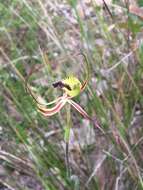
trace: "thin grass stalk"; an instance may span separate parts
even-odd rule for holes
[[[110,108],[111,109],[113,114],[116,121],[119,125],[119,127],[115,129],[117,129],[117,136],[118,140],[116,139],[115,138],[116,144],[117,142],[120,147],[122,152],[122,149],[124,149],[125,153],[129,155],[130,155],[131,158],[134,164],[134,169],[136,170],[134,170],[136,174],[136,177],[138,177],[141,185],[142,187],[143,188],[142,184],[143,186],[143,183],[142,178],[140,173],[138,165],[134,156],[128,144],[125,140],[125,131],[123,130],[124,128],[124,126],[122,122],[121,122],[119,117],[115,110],[113,108],[109,101],[108,101],[106,97],[104,97],[105,100],[107,104]],[[130,175],[132,175],[131,172]],[[130,167],[132,167],[131,165]]]
[[[35,153],[33,146],[29,140],[27,143],[27,139],[25,142],[25,140],[21,135],[18,130],[14,127],[10,118],[7,117],[9,116],[5,115],[10,126],[17,136],[21,141],[25,147],[27,151],[28,151],[32,158],[35,164],[33,164],[33,169],[40,181],[41,181],[43,185],[46,189],[47,190],[51,190],[50,186],[51,188],[51,186],[55,187],[53,186],[53,182],[48,181],[43,178],[40,174],[39,172],[39,168],[41,168],[41,161],[38,157],[37,153]],[[53,190],[55,190],[57,189],[53,188]]]

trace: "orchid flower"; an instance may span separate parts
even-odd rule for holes
[[[87,82],[87,80],[86,79],[82,85],[81,83],[77,78],[73,76],[70,76],[65,79],[56,83],[53,84],[54,87],[58,87],[62,88],[63,92],[64,92],[62,96],[57,98],[57,99],[44,105],[37,103],[37,107],[39,112],[43,115],[46,116],[51,116],[57,113],[63,108],[66,103],[68,103],[73,107],[81,114],[87,119],[89,119],[90,118],[88,114],[85,112],[81,106],[71,99],[78,95],[83,91],[86,86]],[[51,108],[46,107],[52,104],[56,104]]]
[[[79,80],[79,79],[72,75],[64,79],[53,84],[53,87],[56,88],[61,88],[63,91],[63,95],[59,97],[53,101],[44,104],[37,100],[34,95],[29,86],[30,85],[27,85],[27,89],[28,89],[32,97],[33,97],[37,104],[37,108],[38,110],[43,116],[48,117],[55,115],[57,113],[68,103],[74,108],[86,119],[90,120],[94,121],[93,120],[79,104],[74,101],[73,102],[73,98],[77,96],[84,90],[87,85],[89,78],[89,70],[87,67],[86,78],[85,80],[82,84]],[[83,55],[87,65],[86,65],[88,68],[88,62],[86,57],[83,53],[82,55]],[[100,127],[96,120],[96,125],[99,129]],[[53,107],[50,106],[53,105]],[[51,107],[48,107],[49,106]]]

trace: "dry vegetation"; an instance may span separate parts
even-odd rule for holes
[[[0,114],[0,190],[143,190],[143,98],[142,94],[143,68],[143,46],[142,42],[143,36],[143,17],[142,0],[80,0],[0,0]],[[26,88],[25,82],[28,76],[30,76],[28,83],[32,91],[40,101],[51,101],[62,94],[61,89],[53,88],[52,84],[72,74],[78,77],[81,82],[85,77],[83,66],[84,59],[78,53],[83,52],[87,57],[89,64],[90,76],[88,85],[84,92],[73,99],[81,105],[92,118],[97,118],[100,125],[104,132],[95,127],[92,122],[82,117],[78,112],[67,105],[57,114],[51,117],[43,117],[37,110],[36,105]],[[68,143],[68,154],[66,150],[65,135],[66,131],[70,126],[70,136]]]

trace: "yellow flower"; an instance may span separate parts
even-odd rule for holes
[[[64,79],[53,84],[54,88],[58,87],[62,88],[64,92],[62,96],[48,103],[46,103],[42,104],[42,103],[38,101],[34,94],[31,90],[30,86],[28,84],[28,77],[27,80],[26,85],[27,89],[37,104],[38,111],[43,115],[46,116],[51,116],[59,112],[63,107],[66,103],[68,103],[70,104],[86,118],[89,119],[91,119],[89,115],[84,111],[82,107],[72,100],[72,98],[80,94],[85,88],[89,79],[89,71],[87,67],[86,74],[86,78],[82,85],[79,79],[72,75]],[[86,56],[83,54],[81,54],[84,58],[86,62],[86,66],[88,67],[88,62]],[[53,104],[56,104],[52,107],[46,107]],[[33,72],[30,72],[30,76],[32,73]]]
[[[87,68],[86,73],[86,78],[84,82],[82,84],[79,80],[79,79],[72,75],[60,81],[56,82],[53,84],[54,88],[59,87],[64,91],[63,95],[52,101],[48,103],[44,103],[44,104],[38,101],[34,94],[31,90],[30,86],[28,84],[28,79],[25,81],[27,81],[26,84],[27,89],[37,104],[38,111],[44,116],[46,116],[48,117],[53,115],[57,113],[63,108],[66,103],[68,103],[80,113],[83,117],[92,121],[94,121],[96,127],[97,127],[101,130],[102,130],[98,124],[96,118],[93,120],[84,110],[81,106],[72,100],[72,98],[78,95],[84,90],[87,85],[89,78],[89,73],[88,62],[86,56],[83,54],[81,54],[84,58],[85,59]],[[55,105],[52,107],[51,107],[54,103]],[[30,72],[30,76],[32,73],[33,72]],[[49,105],[51,106],[50,107],[46,107],[49,106]]]
[[[83,110],[83,108],[71,99],[74,97],[80,94],[85,87],[87,83],[87,79],[85,80],[83,84],[81,84],[81,83],[77,78],[72,75],[72,76],[67,77],[67,78],[57,82],[53,84],[54,88],[59,87],[63,89],[64,93],[61,97],[59,97],[53,101],[43,105],[44,104],[42,104],[36,100],[38,109],[40,113],[41,113],[45,116],[51,116],[59,112],[63,107],[66,103],[68,103],[70,104],[78,111],[87,119],[91,119],[90,118],[87,113]],[[51,108],[47,108],[47,106],[52,105],[50,104],[54,104],[56,105]]]
[[[69,86],[70,88],[71,89],[64,87],[63,88],[63,89],[67,95],[71,96],[69,97],[74,97],[80,94],[81,89],[82,85],[80,81],[75,77],[74,76],[70,76],[66,78],[67,79],[62,80],[63,84],[65,84]]]

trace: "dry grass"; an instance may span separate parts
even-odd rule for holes
[[[17,0],[11,1],[7,0],[0,3],[0,13],[2,17],[0,21],[0,86],[1,86],[0,97],[0,188],[18,189],[74,190],[113,189],[118,190],[128,189],[139,190],[143,189],[142,174],[143,176],[142,151],[142,145],[143,141],[142,124],[143,119],[142,112],[143,99],[142,98],[142,79],[143,61],[142,30],[141,11],[139,15],[131,10],[136,10],[133,6],[140,6],[135,3],[129,10],[130,2],[126,1],[100,1],[100,5],[95,1],[56,0],[50,1],[38,0],[34,1],[26,0]],[[88,86],[85,91],[76,100],[87,112],[93,118],[96,116],[100,125],[105,132],[104,134],[92,125],[92,123],[84,118],[74,110],[67,107],[61,110],[61,112],[50,118],[44,118],[36,111],[36,106],[25,87],[25,81],[32,69],[35,71],[29,79],[29,85],[36,96],[42,101],[51,101],[61,94],[61,90],[52,88],[52,83],[60,80],[73,72],[82,82],[84,78],[84,70],[82,66],[82,59],[78,55],[80,51],[84,52],[88,58],[90,66],[90,78]],[[65,128],[71,125],[68,155],[65,155],[65,143],[64,138]]]

